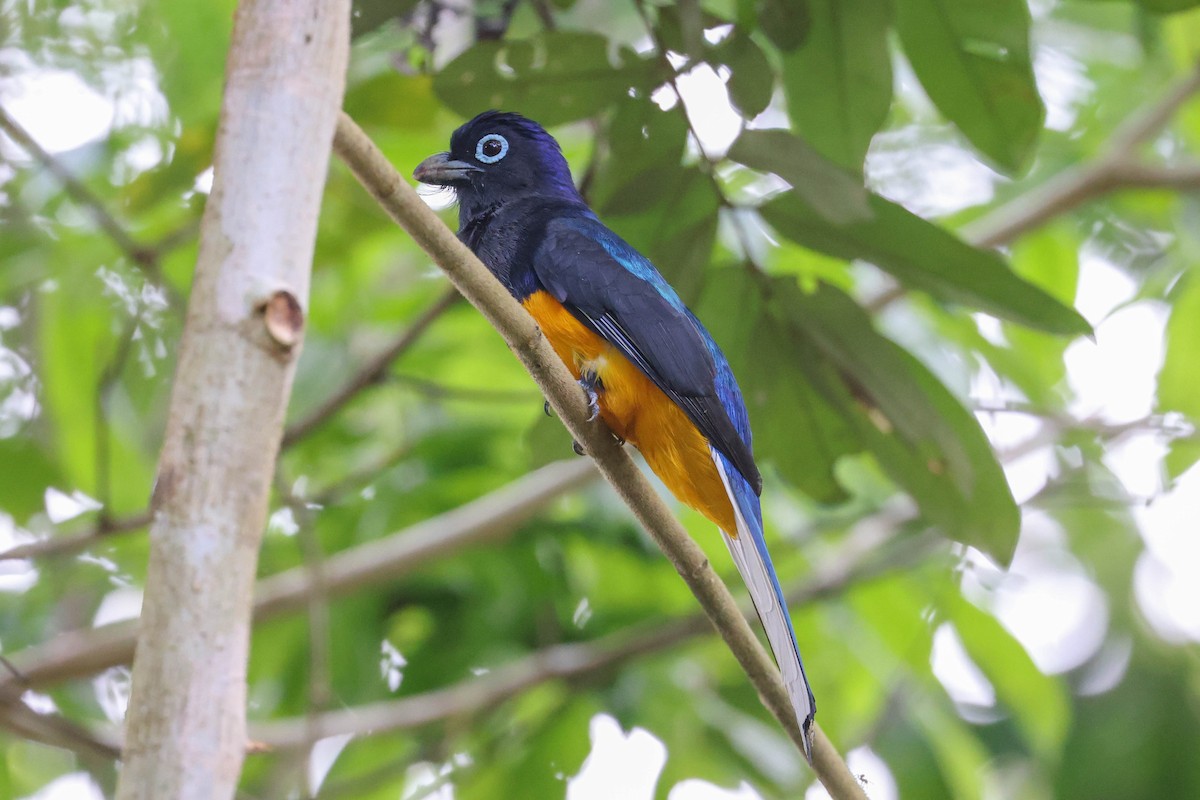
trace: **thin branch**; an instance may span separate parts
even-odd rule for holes
[[[342,387],[309,415],[286,429],[281,446],[286,448],[308,435],[353,399],[359,392],[383,378],[392,362],[413,346],[430,325],[459,299],[458,291],[450,289],[422,314],[395,342],[370,361]],[[129,532],[143,528],[150,523],[150,512],[146,511],[125,519],[111,520],[102,517],[93,529],[69,536],[55,536],[16,546],[0,553],[0,561],[72,555],[88,548],[112,534]],[[354,481],[365,480],[360,471],[320,494],[327,501],[331,494]],[[400,379],[417,385],[420,379],[403,376]],[[437,390],[449,395],[456,390],[437,387]],[[393,463],[398,454],[387,463]]]
[[[558,497],[595,479],[596,473],[590,461],[575,459],[552,463],[466,505],[421,522],[389,536],[330,556],[323,565],[325,587],[331,598],[405,575],[434,559],[471,546],[499,540]],[[65,633],[43,644],[13,654],[11,662],[22,678],[20,686],[44,687],[129,662],[132,657],[138,623],[137,619]],[[255,587],[254,621],[258,622],[305,608],[311,588],[309,571],[302,566],[260,580]],[[18,682],[12,677],[0,681],[0,692]]]
[[[435,400],[454,400],[495,404],[503,403],[531,404],[537,402],[537,394],[528,391],[449,386],[416,375],[396,374],[389,378],[394,382],[410,387],[413,391]]]
[[[548,31],[553,31],[557,30],[557,22],[553,15],[553,11],[547,0],[531,0],[531,5],[543,26]]]
[[[1119,162],[1112,166],[1112,178],[1117,188],[1159,188],[1180,191],[1190,191],[1200,189],[1200,164],[1187,164],[1171,166],[1129,162]]]
[[[1117,158],[1122,158],[1132,155],[1136,148],[1147,143],[1167,126],[1180,108],[1200,90],[1200,60],[1193,67],[1191,72],[1173,85],[1160,97],[1145,106],[1117,128],[1109,143],[1109,151]]]
[[[1028,438],[998,452],[997,457],[1001,462],[1010,462],[1030,454],[1044,447],[1056,444],[1061,441],[1064,429],[1087,431],[1093,432],[1097,438],[1105,440],[1111,445],[1132,434],[1144,431],[1152,431],[1171,436],[1172,428],[1158,415],[1149,415],[1137,419],[1113,424],[1097,418],[1092,418],[1080,420],[1071,418],[1057,419],[1048,418],[1037,432]]]
[[[300,718],[272,721],[250,726],[251,752],[260,752],[264,746],[287,751],[302,748],[314,737],[350,733],[356,735],[375,735],[483,712],[523,691],[549,681],[587,678],[608,671],[625,661],[662,652],[683,643],[713,633],[703,612],[673,620],[637,625],[587,643],[551,646],[481,677],[471,678],[448,688],[398,700]],[[944,546],[944,540],[932,532],[916,536],[897,536],[902,521],[881,513],[860,522],[834,555],[822,563],[802,582],[787,592],[788,603],[805,606],[840,593],[849,585],[859,585],[917,564]],[[119,732],[104,726],[90,730],[55,715],[39,715],[26,708],[11,714],[6,704],[0,702],[0,724],[26,737],[87,754],[99,754],[110,760],[120,757]],[[739,605],[747,619],[754,614],[752,605],[746,600]],[[8,690],[10,698],[25,687],[23,681]],[[338,787],[324,787],[334,793]]]
[[[22,700],[19,694],[5,690],[0,696],[0,726],[23,738],[75,752],[86,757],[101,757],[109,761],[120,758],[120,747],[116,737],[90,730],[56,713],[41,714],[35,711]]]
[[[354,490],[367,484],[398,463],[413,451],[413,444],[405,441],[374,461],[361,468],[348,472],[329,484],[312,492],[312,502],[319,506],[327,506],[339,502]]]
[[[686,641],[713,633],[705,614],[696,613],[680,619],[634,626],[590,642],[550,646],[484,675],[445,688],[406,698],[328,712],[318,717],[320,736],[378,734],[416,727],[451,718],[475,715],[535,686],[554,680],[575,679],[602,673],[625,661],[665,651]],[[935,534],[906,538],[885,548],[879,545],[894,539],[896,529],[888,522],[882,535],[865,527],[857,539],[788,594],[788,602],[803,605],[835,595],[850,584],[864,582],[920,562],[945,541]],[[251,730],[253,740],[281,750],[303,746],[311,718],[271,720],[254,725]],[[755,618],[751,603],[743,602],[740,610],[745,619]]]
[[[151,520],[150,512],[145,511],[129,517],[118,519],[108,519],[102,516],[93,527],[75,534],[63,536],[54,536],[15,546],[0,553],[0,561],[56,556],[70,555],[86,549],[111,535],[133,531],[146,527]]]
[[[281,446],[286,448],[308,435],[352,400],[362,390],[382,380],[391,364],[413,346],[439,316],[455,304],[461,295],[452,288],[421,314],[406,331],[354,375],[333,395],[308,415],[286,429]],[[52,537],[13,547],[0,553],[0,561],[42,557],[72,555],[86,549],[111,534],[128,532],[145,527],[150,522],[150,512],[146,511],[124,520],[109,520],[102,517],[94,528],[71,536]],[[337,483],[338,487],[364,478],[360,472]],[[404,377],[400,379],[416,384],[419,379]],[[329,495],[328,490],[321,495],[327,499]]]
[[[282,442],[282,448],[288,448],[309,434],[340,410],[364,389],[379,382],[386,374],[391,364],[409,350],[438,318],[457,303],[460,297],[458,291],[452,288],[441,295],[437,301],[423,312],[394,342],[369,361],[338,390],[304,417],[290,425],[285,431]]]
[[[1178,188],[1178,180],[1195,179],[1195,167],[1151,167],[1143,171],[1134,151],[1155,136],[1168,124],[1180,106],[1200,90],[1200,63],[1194,69],[1159,98],[1136,112],[1114,132],[1102,154],[1092,162],[1067,169],[1033,190],[1001,206],[962,230],[963,237],[979,247],[995,247],[1010,242],[1018,236],[1101,195],[1127,188]],[[1153,175],[1159,182],[1150,181]]]
[[[156,259],[153,251],[144,247],[134,240],[126,230],[107,209],[102,199],[77,178],[50,153],[46,150],[6,111],[0,106],[0,128],[19,146],[27,152],[61,183],[69,195],[87,210],[95,222],[130,259],[143,266],[152,265]]]
[[[144,245],[135,240],[107,208],[103,200],[69,170],[52,154],[43,148],[7,111],[0,107],[0,127],[16,144],[27,152],[61,183],[68,194],[88,212],[96,224],[120,250],[158,284],[162,286],[172,307],[176,309],[182,308],[182,300],[162,273],[160,259],[162,254],[177,244],[169,235],[156,247]],[[195,222],[176,232],[195,231]]]
[[[691,589],[760,694],[761,698],[803,753],[808,747],[776,668],[737,607],[729,591],[710,566],[704,552],[695,544],[626,452],[619,447],[607,427],[600,421],[589,423],[585,401],[577,385],[534,322],[485,267],[396,172],[379,150],[348,116],[342,114],[334,141],[334,150],[393,219],[399,223],[442,268],[459,289],[504,338],[509,347],[533,377],[577,442],[579,441]],[[865,797],[859,785],[819,726],[815,726],[813,766],[823,784],[836,797]]]
[[[319,739],[316,716],[330,707],[333,698],[332,679],[330,600],[325,567],[326,557],[315,527],[314,511],[303,499],[288,491],[285,496],[299,527],[295,539],[300,548],[311,591],[307,593],[309,668],[307,715],[310,722],[308,729],[309,737],[304,749],[303,775],[306,782],[305,791],[310,798],[314,793],[313,787],[307,784],[310,768],[313,746]]]
[[[1135,150],[1161,132],[1183,103],[1200,91],[1200,63],[1189,74],[1180,80],[1162,96],[1135,113],[1113,133],[1102,154],[1090,162],[1065,169],[1045,182],[994,209],[961,229],[960,236],[977,247],[999,247],[1063,214],[1103,195],[1126,189],[1147,189],[1192,190],[1200,188],[1200,165],[1190,164],[1164,166],[1145,163],[1138,159]],[[870,311],[877,313],[905,295],[906,288],[899,286],[890,288],[865,304]]]
[[[483,677],[470,679],[450,688],[358,709],[329,712],[313,717],[268,722],[252,727],[253,752],[265,746],[281,749],[303,748],[306,738],[346,733],[378,734],[480,712],[542,682],[585,677],[603,672],[629,659],[661,652],[684,642],[713,633],[704,613],[695,613],[679,619],[635,626],[588,643],[552,646]],[[832,556],[820,563],[807,578],[786,593],[789,604],[800,607],[837,595],[850,585],[858,585],[917,564],[944,547],[944,540],[933,532],[909,537],[897,535],[904,521],[885,512],[861,520]],[[64,737],[59,730],[44,734],[45,724],[35,729],[21,728],[21,734],[46,742],[51,735],[57,744],[88,752],[98,742],[108,758],[118,757],[119,738],[114,730],[78,728],[78,736]],[[289,605],[279,605],[273,611],[261,610],[257,620],[303,607],[305,590]],[[16,679],[1,688],[9,693],[23,691],[30,683],[17,667],[12,667]],[[739,609],[748,620],[754,614],[753,605],[744,597]],[[56,726],[59,718],[40,714],[41,722]],[[284,574],[305,572],[303,566]],[[421,563],[425,556],[417,555],[414,560]]]

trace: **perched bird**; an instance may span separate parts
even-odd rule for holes
[[[765,544],[760,506],[761,478],[751,450],[751,433],[742,396],[729,364],[714,340],[649,260],[604,225],[580,196],[558,144],[539,124],[517,114],[488,111],[453,132],[449,152],[432,155],[415,168],[414,176],[419,182],[453,188],[459,204],[459,236],[535,319],[552,346],[585,390],[593,416],[600,415],[618,437],[637,446],[652,469],[680,500],[718,524],[752,598],[787,687],[810,756],[815,703],[803,668],[785,601]]]

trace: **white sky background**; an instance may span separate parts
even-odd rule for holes
[[[1042,671],[1057,674],[1079,665],[1103,647],[1115,654],[1112,668],[1097,692],[1121,679],[1129,648],[1105,640],[1108,613],[1104,596],[1066,549],[1063,534],[1049,517],[1027,514],[1020,547],[1011,569],[1002,575],[973,552],[963,591],[990,610],[1021,641]],[[1173,642],[1200,641],[1200,538],[1195,535],[1200,512],[1200,471],[1194,468],[1165,493],[1158,477],[1165,447],[1158,435],[1135,433],[1110,449],[1106,461],[1131,497],[1147,501],[1132,506],[1147,546],[1135,569],[1137,597],[1143,613],[1161,636]],[[1075,398],[1072,414],[1117,423],[1141,419],[1153,410],[1156,373],[1161,365],[1166,309],[1154,302],[1127,303],[1137,288],[1131,279],[1096,253],[1083,252],[1077,305],[1097,330],[1095,342],[1080,339],[1067,350],[1068,381]],[[149,123],[166,108],[152,81],[143,81],[143,98],[122,94],[124,107],[99,94],[71,73],[24,64],[15,77],[0,82],[0,102],[49,151],[62,154],[105,136],[118,119]],[[873,187],[923,214],[941,214],[989,200],[996,176],[953,141],[932,141],[913,129],[879,135],[867,165]],[[661,742],[646,730],[622,731],[613,718],[600,714],[590,723],[593,750],[579,774],[568,780],[567,800],[650,799],[667,754]],[[739,132],[740,121],[729,105],[721,77],[702,66],[678,80],[685,102],[709,154],[723,153]],[[986,705],[995,700],[992,687],[967,657],[952,627],[944,626],[937,631],[932,657],[934,672],[957,703]],[[1043,47],[1036,63],[1051,126],[1063,130],[1072,123],[1074,106],[1090,89],[1078,64],[1062,53]],[[1005,465],[1019,502],[1043,487],[1055,469],[1052,444]],[[1038,430],[1039,421],[1014,414],[986,414],[979,418],[998,450],[1022,443]],[[874,800],[893,800],[897,791],[885,763],[867,748],[849,753],[851,769],[866,776]],[[31,797],[40,800],[88,800],[102,795],[83,772],[60,778]],[[690,780],[672,790],[670,800],[751,800],[759,796],[747,786],[731,791]],[[119,589],[103,608],[104,621],[136,615],[140,601],[135,590]],[[109,714],[120,715],[126,676],[117,672],[96,679]],[[83,512],[87,499],[57,493],[47,498],[57,516]],[[0,591],[24,591],[37,576],[32,566],[25,574],[0,574]],[[924,102],[910,73],[899,64],[897,80],[900,93],[915,104]],[[1005,401],[985,379],[972,386],[974,399],[997,405]],[[146,150],[135,168],[148,169],[163,153]],[[341,748],[342,741],[323,748],[325,770]],[[756,123],[780,125],[784,118],[774,109]],[[0,516],[0,546],[15,534]],[[441,768],[426,764],[423,780],[436,781]],[[449,800],[454,793],[448,785],[429,796]],[[664,106],[677,102],[668,90],[655,97]],[[812,789],[806,800],[828,797],[820,788]],[[0,136],[0,155],[13,152],[9,143]],[[0,189],[7,178],[0,164]]]

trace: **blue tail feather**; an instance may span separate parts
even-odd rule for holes
[[[713,449],[712,456],[735,508],[738,531],[722,532],[736,565],[748,588],[778,665],[803,734],[807,758],[811,761],[815,701],[804,670],[786,602],[766,546],[759,500],[750,484],[740,475],[724,455]]]

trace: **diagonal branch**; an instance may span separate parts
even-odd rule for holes
[[[451,718],[477,714],[535,686],[554,680],[581,678],[604,672],[625,661],[665,651],[686,641],[710,634],[713,630],[702,612],[675,620],[633,626],[589,642],[550,646],[477,678],[415,696],[329,712],[313,717],[264,721],[251,726],[250,735],[254,742],[281,749],[303,747],[314,723],[320,736],[377,734],[412,728]],[[881,537],[864,525],[855,540],[788,594],[788,602],[803,605],[838,594],[847,586],[873,579],[916,564],[945,541],[933,533],[895,540],[896,527],[889,525]],[[740,608],[745,619],[754,619],[754,608],[746,601]]]
[[[1103,195],[1126,189],[1164,189],[1178,191],[1200,189],[1200,165],[1186,164],[1167,166],[1145,163],[1137,157],[1135,150],[1161,132],[1181,106],[1200,91],[1200,63],[1164,94],[1135,113],[1113,133],[1102,154],[1092,161],[1065,169],[1043,183],[1001,205],[961,229],[960,236],[977,247],[1000,247],[1020,236]],[[865,304],[873,312],[879,312],[907,293],[903,286],[895,286],[881,293]]]
[[[275,720],[251,724],[249,751],[258,752],[265,746],[280,750],[304,747],[306,738],[347,733],[370,736],[482,712],[526,690],[552,680],[588,678],[635,658],[652,655],[714,632],[702,611],[675,619],[635,625],[589,642],[547,647],[485,675],[416,696],[299,718]],[[790,604],[805,605],[835,596],[851,585],[859,585],[913,566],[946,546],[943,538],[931,532],[915,535],[898,536],[903,522],[883,513],[861,520],[835,554],[817,566],[808,577],[785,593]],[[120,733],[109,726],[83,727],[54,714],[37,714],[22,703],[10,704],[0,700],[0,724],[24,736],[81,753],[119,757]],[[25,677],[14,669],[15,680],[0,690],[0,697],[16,698],[27,685]],[[756,612],[745,597],[739,607],[748,620]]]
[[[20,737],[77,753],[83,756],[100,757],[109,761],[119,758],[120,748],[115,736],[91,730],[56,713],[42,714],[32,709],[17,693],[6,690],[0,698],[0,727]]]
[[[1113,133],[1102,154],[1093,161],[1066,169],[1047,182],[1001,206],[963,229],[963,237],[980,247],[996,247],[1007,243],[1026,232],[1101,195],[1127,188],[1180,188],[1197,179],[1195,166],[1156,167],[1139,162],[1135,150],[1161,132],[1181,106],[1200,90],[1200,63],[1195,68],[1160,97],[1136,112]]]
[[[160,262],[161,256],[195,232],[195,223],[189,223],[174,234],[166,237],[155,246],[147,246],[136,241],[107,208],[103,200],[59,161],[55,156],[46,150],[6,111],[0,106],[0,128],[19,146],[27,152],[61,183],[69,196],[86,209],[96,224],[125,255],[163,288],[173,308],[182,308],[182,300],[162,272]]]
[[[103,200],[81,181],[49,152],[42,147],[7,111],[0,107],[0,128],[19,146],[26,151],[60,182],[72,198],[85,207],[96,223],[117,246],[134,262],[146,266],[155,260],[153,251],[136,242],[126,230],[107,209]]]
[[[45,538],[12,547],[0,553],[0,561],[68,555],[78,552],[111,535],[133,531],[143,528],[149,524],[151,517],[150,512],[146,511],[132,516],[118,519],[107,519],[102,516],[91,528],[70,535]]]
[[[364,389],[379,382],[385,376],[390,365],[412,347],[436,320],[459,301],[460,294],[452,287],[426,310],[389,346],[374,357],[333,394],[303,418],[291,424],[285,431],[281,446],[286,449],[309,434],[340,410]]]
[[[452,288],[421,314],[395,341],[367,363],[336,392],[309,414],[286,429],[280,446],[285,449],[305,437],[339,411],[361,391],[378,382],[385,376],[389,366],[412,347],[436,320],[459,300],[459,293]],[[93,528],[68,536],[53,536],[13,547],[0,553],[0,561],[71,555],[88,548],[109,535],[137,530],[149,524],[150,514],[146,511],[125,519],[111,520],[102,516]],[[340,483],[352,482],[362,477],[355,475]]]
[[[322,566],[324,586],[331,598],[405,575],[427,562],[463,548],[500,539],[559,496],[588,483],[597,476],[591,463],[585,460],[552,463],[466,505],[421,522],[385,538],[329,556]],[[129,662],[132,656],[139,621],[129,620],[62,634],[45,643],[14,654],[10,660],[22,686],[43,687]],[[254,615],[256,622],[305,608],[312,587],[309,568],[302,566],[260,580],[256,585]],[[0,681],[0,692],[9,689],[16,683],[12,677]]]
[[[761,698],[803,753],[807,747],[778,672],[705,555],[678,522],[627,453],[618,446],[610,431],[601,423],[589,423],[585,401],[576,384],[534,322],[466,246],[434,214],[351,119],[343,113],[339,121],[333,148],[362,184],[448,275],[464,296],[486,317],[533,377],[577,442],[581,444],[686,582],[760,694]],[[816,725],[813,766],[823,784],[836,797],[865,797],[861,788],[821,729]]]

